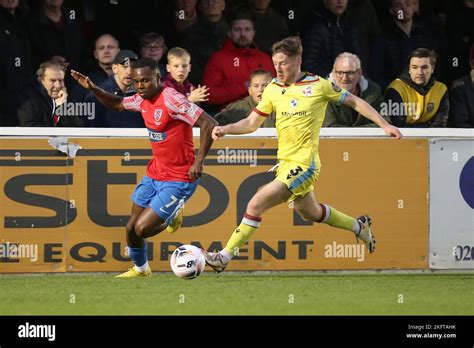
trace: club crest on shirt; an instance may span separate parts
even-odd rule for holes
[[[434,109],[434,103],[431,102],[427,104],[427,110],[428,112],[432,112]]]
[[[298,104],[298,100],[296,99],[292,99],[290,102],[290,106],[291,108],[295,108]]]
[[[310,86],[309,86],[303,90],[303,95],[307,96],[311,96],[313,95],[312,91],[312,87]]]
[[[155,122],[153,122],[157,125],[161,125],[161,121],[160,121],[162,116],[163,110],[161,109],[156,109],[154,113],[154,118]]]

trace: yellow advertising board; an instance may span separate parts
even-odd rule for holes
[[[47,139],[12,139],[0,139],[0,182],[3,188],[0,194],[0,272],[74,272],[121,271],[129,267],[130,261],[126,255],[125,228],[131,206],[130,197],[136,184],[145,173],[151,152],[147,138],[69,138],[69,143],[82,146],[75,158],[70,158],[49,146]],[[231,264],[227,270],[323,270],[352,269],[428,269],[428,141],[424,139],[321,139],[322,172],[315,188],[317,200],[355,217],[369,213],[373,219],[373,229],[377,242],[376,252],[369,256],[363,244],[357,244],[354,234],[324,225],[305,222],[285,203],[265,213],[261,227]],[[221,249],[241,218],[248,201],[258,187],[272,180],[274,175],[267,171],[275,164],[277,141],[271,138],[225,138],[214,144],[206,160],[205,173],[196,192],[186,204],[184,226],[173,235],[164,232],[148,240],[150,265],[154,271],[169,271],[169,255],[179,244],[194,244],[207,249]]]

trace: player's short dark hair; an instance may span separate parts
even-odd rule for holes
[[[155,71],[159,72],[159,64],[154,59],[148,58],[141,58],[134,62],[132,66],[134,69],[141,68],[149,67],[151,71],[152,70],[157,70]]]
[[[291,36],[293,37],[289,37],[277,42],[272,45],[272,56],[278,53],[283,53],[288,56],[302,56],[303,49],[302,45],[301,40],[300,38],[296,36]]]
[[[271,72],[268,71],[263,69],[258,69],[251,72],[249,79],[250,82],[255,76],[265,75],[263,76],[270,76],[268,77],[272,78],[272,76]]]
[[[430,61],[431,65],[435,66],[437,61],[437,56],[434,50],[430,50],[425,48],[418,48],[413,51],[412,52],[408,58],[408,67],[410,64],[411,59],[415,57],[418,58],[430,58]]]
[[[61,71],[65,74],[65,68],[59,63],[55,61],[46,61],[40,64],[40,65],[36,73],[38,80],[42,80],[44,76],[46,70],[49,69]]]

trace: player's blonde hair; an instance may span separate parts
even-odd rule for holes
[[[187,58],[191,59],[191,55],[190,54],[186,49],[179,47],[172,47],[168,52],[167,57],[168,61],[173,58]]]
[[[292,36],[277,42],[272,45],[272,56],[278,53],[282,53],[290,57],[297,56],[302,56],[303,49],[300,37]]]

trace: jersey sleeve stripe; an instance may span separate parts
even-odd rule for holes
[[[266,117],[267,117],[270,115],[261,111],[256,108],[255,108],[252,110],[261,116]]]

